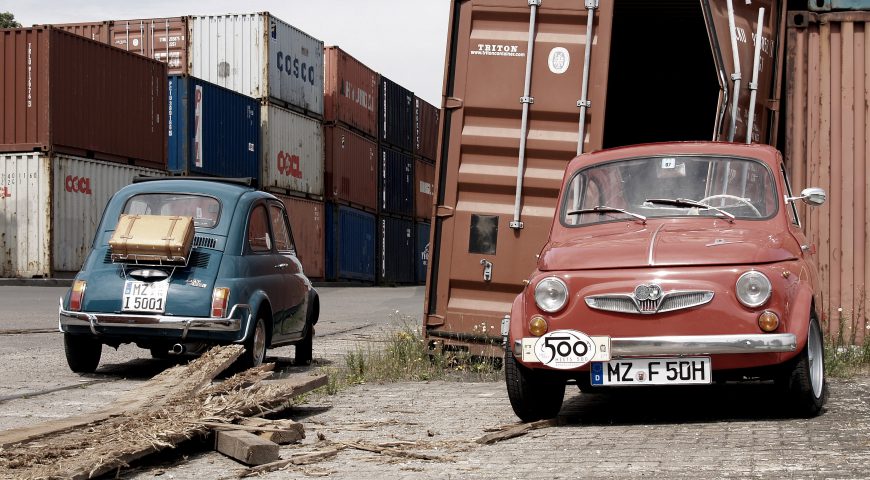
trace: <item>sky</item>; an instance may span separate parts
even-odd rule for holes
[[[14,14],[16,20],[23,25],[164,17],[198,14],[249,13],[266,11],[330,45],[337,45],[370,67],[412,91],[428,102],[440,107],[450,0],[212,0],[208,1],[174,0],[0,0],[0,12],[8,11]]]

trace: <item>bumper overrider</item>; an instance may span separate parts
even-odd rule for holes
[[[185,340],[190,330],[213,332],[239,332],[242,327],[250,322],[251,314],[251,307],[246,304],[237,304],[233,306],[225,318],[187,317],[167,315],[81,312],[64,310],[62,300],[59,309],[59,330],[66,333],[70,327],[89,327],[92,334],[98,336],[104,333],[102,328],[140,328],[170,330],[181,330],[181,340]]]

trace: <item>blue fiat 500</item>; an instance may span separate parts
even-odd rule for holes
[[[159,357],[188,352],[195,353],[215,344],[244,344],[245,351],[239,362],[240,367],[256,366],[263,362],[267,347],[295,345],[295,363],[308,365],[312,358],[314,327],[319,317],[319,300],[297,257],[288,215],[281,201],[269,194],[252,188],[244,180],[177,177],[158,179],[142,179],[122,189],[111,198],[104,212],[89,255],[70,289],[60,302],[59,327],[64,334],[65,352],[69,367],[76,373],[94,372],[99,363],[103,344],[116,348],[123,343],[133,343]],[[172,215],[192,217],[195,231],[189,255],[181,262],[165,262],[123,258],[112,254],[109,242],[122,214],[135,215]]]

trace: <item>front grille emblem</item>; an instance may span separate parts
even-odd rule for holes
[[[662,289],[659,285],[653,284],[641,284],[636,287],[634,291],[634,298],[639,311],[643,313],[652,313],[658,311],[659,302],[662,298]]]

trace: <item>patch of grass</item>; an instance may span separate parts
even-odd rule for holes
[[[865,294],[862,290],[856,298],[863,299],[857,302],[860,308],[852,314],[844,313],[843,308],[838,308],[836,313],[837,325],[836,332],[826,327],[825,366],[826,374],[833,377],[849,377],[859,374],[870,372],[870,344],[867,340],[867,335],[870,331],[870,326],[862,307]],[[825,326],[830,328],[830,314]],[[863,333],[859,338],[859,332]]]
[[[386,383],[404,381],[430,381],[434,380],[457,381],[498,381],[503,379],[500,362],[472,357],[466,353],[436,350],[429,350],[426,339],[422,335],[421,328],[413,318],[403,317],[397,315],[391,327],[382,332],[381,337],[372,342],[360,345],[345,355],[343,367],[328,367],[321,370],[330,377],[324,393],[333,395],[350,386],[368,383]]]

